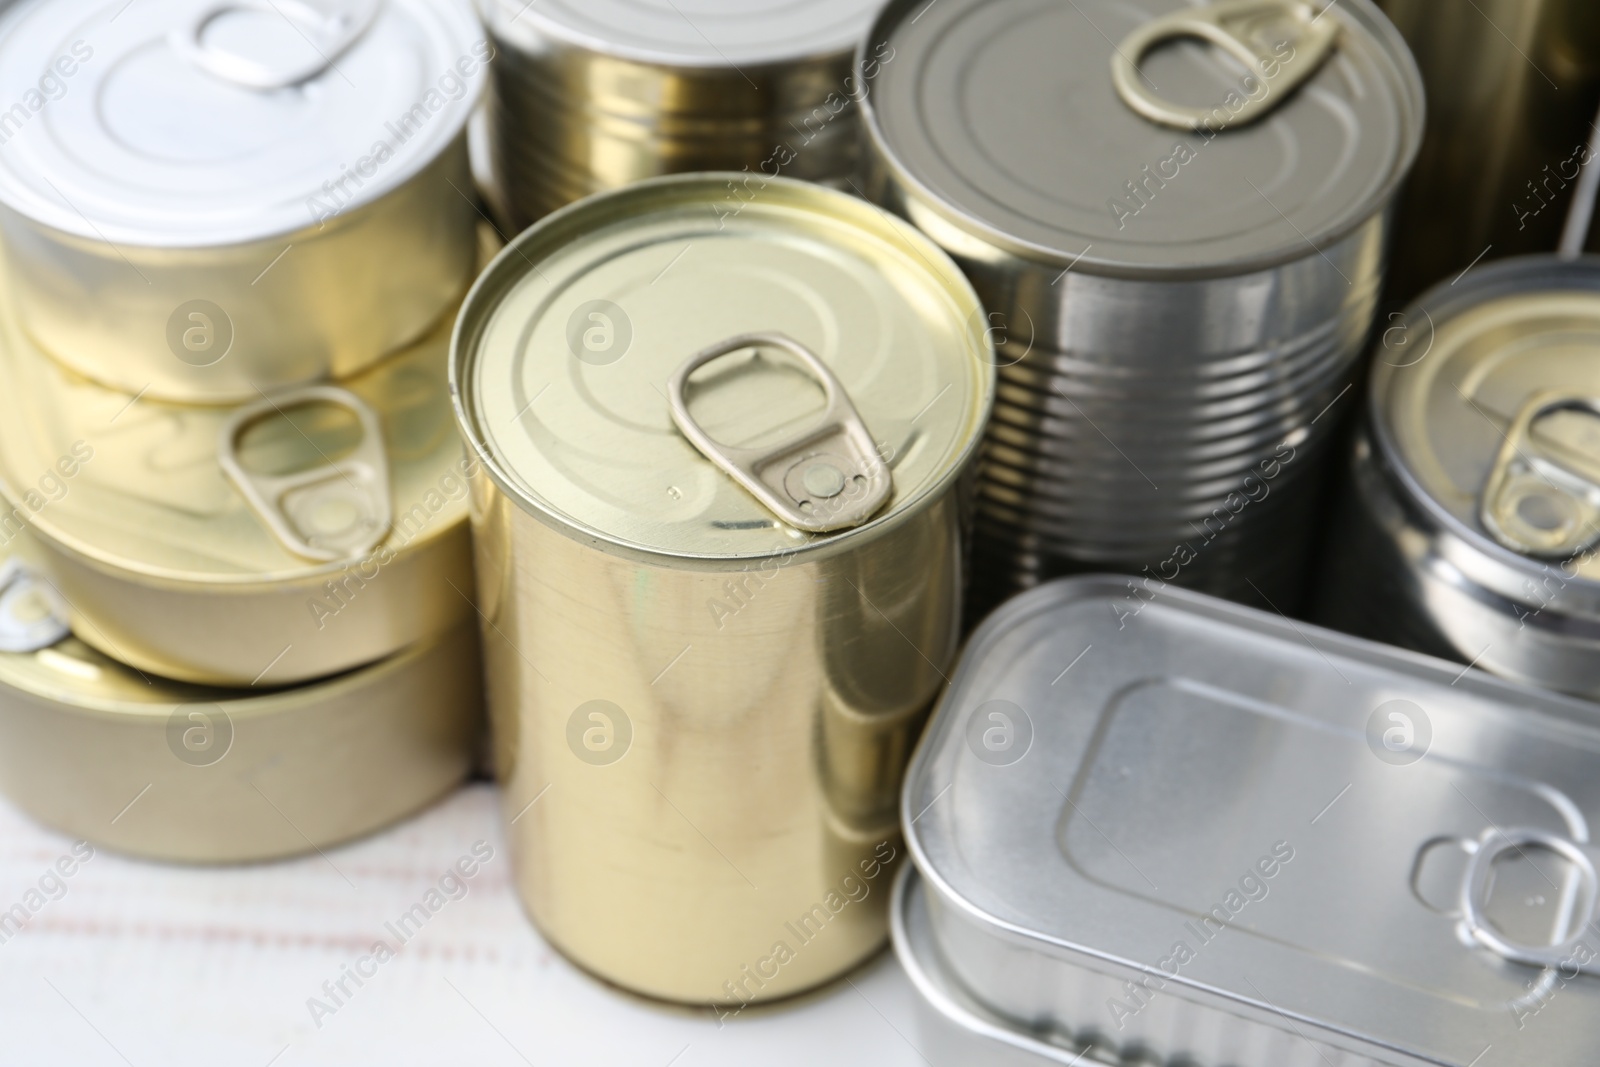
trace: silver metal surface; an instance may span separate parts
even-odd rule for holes
[[[731,209],[772,176],[780,175],[843,185],[856,171],[859,130],[856,108],[861,89],[852,68],[853,52],[881,0],[712,0],[685,6],[665,0],[484,0],[484,15],[499,55],[495,67],[495,122],[500,180],[520,227],[585,196],[661,174],[733,170],[724,198]]]
[[[1578,695],[1600,698],[1600,463],[1600,425],[1595,398],[1600,397],[1600,259],[1563,260],[1543,256],[1516,258],[1477,268],[1458,282],[1437,286],[1396,319],[1377,355],[1369,401],[1369,429],[1355,449],[1350,489],[1331,539],[1316,616],[1327,625],[1471,663],[1508,678]]]
[[[797,529],[820,533],[850,528],[865,522],[891,498],[894,480],[869,429],[865,426],[838,378],[810,349],[781,333],[761,333],[733,336],[690,357],[667,382],[672,421],[698,450],[752,493],[782,521]],[[692,415],[687,398],[690,375],[711,362],[738,351],[779,348],[797,357],[823,387],[826,406],[819,419],[799,435],[757,448],[736,448],[716,441]]]
[[[1600,712],[1592,705],[1174,588],[1137,600],[1117,578],[1090,577],[1054,583],[1011,600],[975,634],[913,762],[904,797],[907,842],[926,888],[929,936],[952,984],[1019,1035],[1126,1061],[1213,1067],[1494,1067],[1591,1064],[1600,1026],[1600,983],[1585,973],[1600,947],[1585,879],[1600,798]],[[1513,962],[1519,947],[1565,951],[1542,969]]]
[[[1000,385],[980,489],[977,565],[1008,589],[1077,569],[1125,570],[1244,598],[1289,603],[1297,591],[1308,499],[1374,313],[1384,265],[1387,207],[1421,139],[1422,103],[1417,73],[1393,27],[1366,0],[1330,6],[1316,24],[1339,31],[1327,58],[1302,41],[1307,21],[1296,5],[1269,5],[1235,34],[1273,63],[1240,77],[1222,53],[1188,41],[1153,50],[1140,68],[1168,99],[1220,108],[1224,117],[1200,132],[1178,131],[1140,116],[1120,98],[1110,73],[1118,41],[1164,15],[1195,17],[1181,2],[945,0],[934,6],[895,0],[880,17],[860,54],[893,53],[865,82],[866,193],[926,231],[963,266],[984,301],[998,350]],[[1238,119],[1252,97],[1277,105],[1248,126]],[[1296,90],[1280,89],[1290,72],[1314,67]]]
[[[353,374],[420,336],[454,305],[475,272],[477,243],[464,127],[486,80],[489,46],[467,0],[381,0],[368,22],[350,4],[238,2],[219,5],[212,0],[23,0],[0,12],[0,101],[24,101],[0,114],[0,235],[23,325],[49,353],[83,374],[133,395],[205,403],[253,401],[264,391]]]
[[[66,607],[48,584],[40,581],[34,571],[13,555],[0,562],[0,653],[27,653],[49,647],[66,637],[70,632]]]

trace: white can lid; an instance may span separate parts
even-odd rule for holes
[[[365,204],[406,182],[451,144],[463,128],[482,90],[491,49],[465,0],[25,0],[0,17],[0,203],[50,227],[93,240],[157,247],[193,247],[243,243],[293,232]]]

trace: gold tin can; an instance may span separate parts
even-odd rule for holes
[[[116,662],[70,636],[31,652],[0,651],[0,790],[40,823],[128,855],[188,863],[224,863],[266,860],[319,850],[367,834],[420,809],[452,789],[470,770],[482,717],[476,628],[464,625],[376,664],[309,686],[259,691],[192,686],[145,674]],[[30,602],[50,595],[25,576],[0,590],[0,613],[40,615]]]
[[[471,618],[472,573],[467,487],[473,468],[453,425],[447,382],[448,323],[416,346],[337,386],[317,386],[264,396],[242,409],[177,405],[118,394],[44,357],[4,308],[0,313],[0,552],[27,543],[66,601],[76,634],[103,653],[143,671],[197,684],[281,686],[330,675],[381,659]]]
[[[483,461],[472,491],[491,718],[518,888],[529,913],[551,941],[580,964],[621,985],[665,999],[735,1006],[799,992],[836,976],[877,950],[886,938],[887,871],[900,854],[897,795],[908,754],[958,648],[968,477],[993,396],[993,355],[976,295],[953,263],[921,234],[869,204],[816,185],[774,180],[733,216],[718,216],[727,174],[659,178],[567,207],[518,237],[479,280],[459,319],[450,366],[459,422]]]

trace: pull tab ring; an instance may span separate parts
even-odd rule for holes
[[[1113,85],[1126,105],[1150,121],[1180,129],[1197,130],[1253,123],[1272,111],[1315,72],[1332,51],[1340,29],[1332,17],[1324,23],[1309,4],[1282,0],[1230,0],[1197,8],[1186,8],[1140,25],[1121,42],[1111,57]],[[1265,89],[1260,98],[1247,94],[1243,106],[1236,111],[1223,107],[1206,109],[1183,106],[1161,99],[1144,81],[1136,67],[1148,53],[1165,42],[1187,38],[1198,39],[1217,46],[1238,60]],[[1291,17],[1298,23],[1298,35],[1292,40],[1294,55],[1287,61],[1255,46],[1241,34],[1262,21],[1262,16]]]
[[[890,497],[893,477],[877,451],[874,440],[835,375],[812,351],[783,333],[769,332],[733,336],[690,357],[668,381],[669,405],[674,423],[697,450],[750,492],[784,523],[807,532],[825,533],[864,524]],[[799,359],[823,386],[827,407],[817,425],[775,446],[763,449],[743,449],[720,444],[701,428],[687,409],[686,393],[690,374],[709,363],[744,348],[778,347]]]
[[[1580,959],[1578,950],[1588,928],[1596,921],[1596,911],[1600,904],[1600,877],[1593,852],[1561,835],[1535,829],[1521,828],[1506,830],[1491,828],[1481,836],[1465,870],[1461,900],[1463,920],[1476,941],[1509,961],[1532,966],[1582,971],[1600,976],[1600,957],[1591,952]],[[1562,941],[1549,945],[1525,945],[1507,938],[1488,918],[1486,912],[1493,886],[1495,861],[1506,853],[1519,851],[1530,846],[1546,849],[1562,857],[1575,868],[1581,881]]]
[[[30,653],[52,646],[68,636],[67,608],[51,586],[17,558],[10,558],[0,565],[0,653]]]
[[[339,387],[320,385],[291,390],[238,409],[219,430],[218,460],[225,474],[280,543],[292,553],[314,561],[329,562],[361,557],[374,549],[389,534],[393,521],[387,458],[382,441],[382,427],[374,411],[357,396]],[[341,459],[287,475],[269,475],[248,471],[239,460],[236,446],[239,435],[251,423],[294,406],[320,401],[340,406],[358,416],[363,438],[352,453]]]
[[[185,25],[174,29],[169,37],[172,47],[200,70],[240,87],[263,92],[297,86],[327,71],[367,33],[383,4],[383,0],[361,0],[358,7],[341,6],[328,13],[302,0],[219,0],[199,9]],[[301,63],[278,69],[237,53],[224,50],[203,41],[206,31],[215,20],[233,11],[254,11],[287,18],[310,37],[316,56]]]
[[[1491,535],[1504,546],[1523,555],[1564,560],[1577,556],[1600,541],[1600,484],[1563,463],[1538,444],[1532,433],[1535,423],[1562,410],[1575,411],[1594,417],[1600,430],[1600,397],[1548,389],[1532,396],[1516,414],[1485,485],[1480,504],[1480,520]]]

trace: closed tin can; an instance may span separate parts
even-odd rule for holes
[[[1600,719],[1592,705],[1175,588],[1127,619],[1124,582],[1098,575],[1052,583],[1008,602],[974,635],[906,778],[907,845],[920,876],[897,898],[897,948],[928,999],[934,1030],[919,1043],[934,1063],[1191,1063],[1201,1067],[1452,1067],[1591,1063],[1600,1002],[1597,856],[1589,831],[1600,808],[1592,767],[1600,751]],[[957,1060],[963,1043],[994,1052]]]
[[[279,686],[342,672],[437,636],[471,617],[472,565],[467,496],[474,462],[465,452],[453,425],[447,375],[448,323],[402,353],[338,385],[274,391],[241,408],[188,406],[123,395],[78,375],[40,353],[6,308],[0,316],[0,551],[28,543],[66,599],[76,633],[99,651],[142,671],[197,684]]]
[[[657,179],[565,208],[518,237],[478,281],[458,322],[451,366],[460,427],[484,461],[474,485],[473,516],[493,734],[520,894],[531,916],[560,950],[607,979],[657,997],[737,1008],[822,983],[871,954],[885,939],[889,870],[899,851],[897,789],[910,748],[957,647],[962,594],[962,487],[991,401],[993,375],[972,290],[952,263],[914,229],[860,200],[815,185],[779,179],[730,219],[708,210],[727,180],[716,174]]]
[[[1385,301],[1397,309],[1437,283],[1451,280],[1476,263],[1513,255],[1556,251],[1581,169],[1592,156],[1592,125],[1600,98],[1600,9],[1585,0],[1474,0],[1473,5],[1443,4],[1426,0],[1381,0],[1381,7],[1404,36],[1420,67],[1428,101],[1428,125],[1417,162],[1399,206],[1392,276]]]
[[[1329,554],[1319,616],[1331,625],[1477,665],[1507,678],[1600,699],[1600,359],[1600,258],[1519,257],[1482,267],[1428,292],[1387,329],[1373,371],[1367,431],[1355,449],[1352,484]]]
[[[500,57],[495,66],[497,144],[503,184],[519,227],[584,196],[661,174],[714,170],[743,171],[718,198],[736,204],[749,193],[749,183],[784,176],[843,184],[855,172],[859,131],[855,106],[861,90],[852,71],[854,50],[879,5],[878,0],[818,0],[800,6],[786,0],[757,0],[685,10],[634,0],[568,0],[530,5],[517,0],[485,0],[485,17]]]
[[[862,48],[862,61],[884,49],[895,57],[866,78],[867,194],[925,230],[965,268],[984,301],[1000,364],[997,403],[985,450],[977,529],[978,571],[995,594],[1073,569],[1124,570],[1242,598],[1286,603],[1298,591],[1320,463],[1371,322],[1383,273],[1388,206],[1417,149],[1423,120],[1419,77],[1400,37],[1367,0],[1325,7],[1268,0],[1207,6],[1104,0],[1063,5],[1049,0],[946,0],[936,6],[899,0],[888,4]]]
[[[172,0],[126,5],[105,0],[24,0],[0,14],[0,102],[21,101],[0,117],[0,228],[16,305],[29,333],[50,353],[82,373],[130,394],[214,403],[254,400],[264,391],[355,373],[422,335],[454,306],[475,271],[476,237],[465,131],[491,51],[466,0],[342,0],[338,3]]]
[[[321,850],[378,829],[418,810],[452,789],[469,772],[481,724],[477,629],[464,624],[379,663],[312,685],[282,689],[226,689],[173,682],[118,663],[58,629],[40,631],[56,597],[48,583],[14,564],[0,575],[0,791],[39,821],[67,834],[131,855],[187,863],[225,863],[259,861]]]

